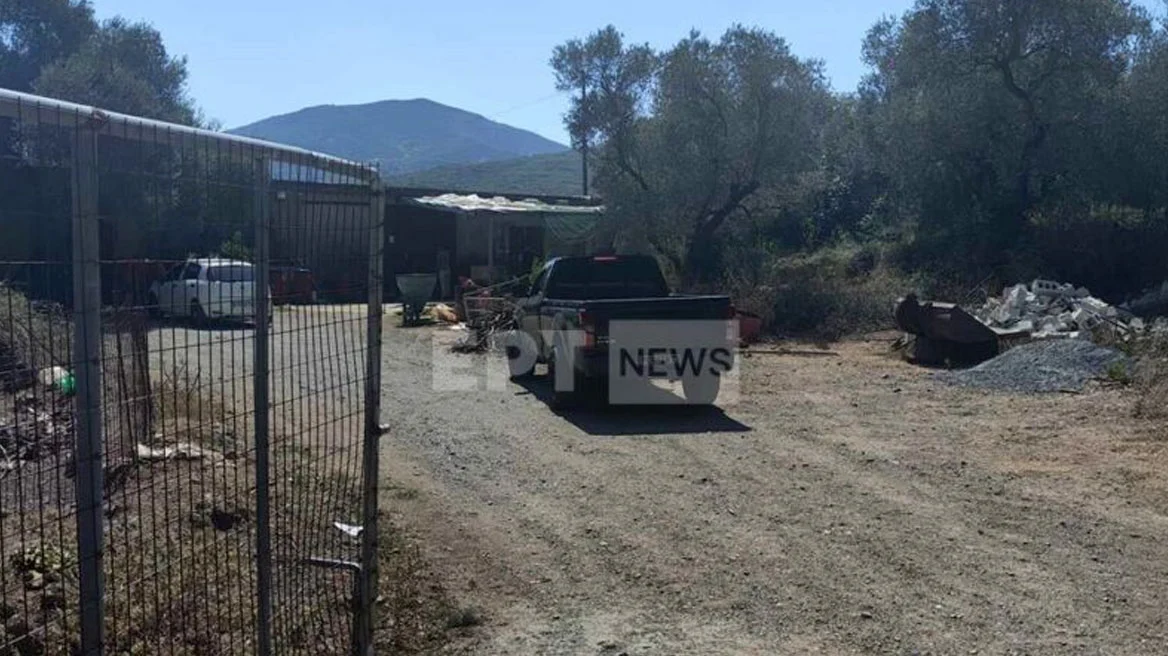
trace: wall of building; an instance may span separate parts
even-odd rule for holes
[[[517,213],[513,214],[485,212],[461,214],[458,219],[458,227],[459,263],[464,266],[488,264],[489,247],[493,246],[496,264],[505,264],[517,248],[512,242],[512,228],[524,228],[543,229],[543,221],[541,215],[532,213]],[[492,227],[495,234],[491,235]]]
[[[371,206],[370,189],[363,187],[285,183],[273,184],[271,204],[272,218],[271,256],[273,263],[307,267],[313,272],[321,299],[328,300],[350,300],[361,297],[367,284]]]
[[[454,213],[402,203],[391,202],[387,204],[386,214],[384,271],[387,277],[386,292],[389,299],[397,299],[397,292],[392,276],[401,273],[438,273],[440,253],[447,252],[449,262],[453,262],[457,248],[455,218]]]

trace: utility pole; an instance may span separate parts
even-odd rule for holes
[[[585,125],[581,137],[582,169],[582,195],[588,196],[589,191],[588,152],[588,129]],[[587,82],[586,76],[581,76],[581,108],[584,108],[586,104]]]

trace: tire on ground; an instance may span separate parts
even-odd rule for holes
[[[721,376],[713,374],[706,374],[697,376],[688,376],[683,378],[682,382],[684,395],[687,403],[694,405],[710,405],[714,403],[718,396],[720,390]]]

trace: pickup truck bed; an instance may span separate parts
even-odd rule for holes
[[[651,321],[678,322],[676,334],[684,336],[693,326],[718,326],[722,340],[726,335],[724,322],[732,318],[733,310],[728,295],[671,295],[654,259],[646,256],[605,256],[589,258],[558,258],[549,262],[537,277],[528,296],[519,302],[517,324],[535,347],[536,357],[512,368],[515,375],[528,375],[535,362],[547,362],[551,371],[564,371],[566,363],[571,367],[572,389],[609,379],[610,349],[616,346],[610,340],[610,324],[615,321]],[[697,394],[697,382],[692,382],[694,402],[713,402],[708,393]],[[717,380],[710,382],[716,395]],[[557,398],[568,396],[558,389]],[[703,334],[703,347],[709,341]]]
[[[541,305],[541,314],[549,317],[564,311],[585,312],[591,317],[597,334],[606,336],[608,323],[612,320],[672,320],[723,319],[728,317],[730,305],[728,296],[718,295],[668,295],[670,296],[627,299],[602,299],[579,301],[548,299]]]

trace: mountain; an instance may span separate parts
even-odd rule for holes
[[[322,105],[268,118],[228,131],[234,134],[279,142],[358,161],[379,163],[383,174],[389,176],[453,164],[472,164],[527,156],[565,152],[567,147],[534,133],[489,120],[483,116],[424,99],[389,100],[359,105]]]
[[[422,171],[386,177],[386,182],[394,186],[475,191],[491,191],[505,193],[527,193],[543,195],[578,195],[582,192],[580,154],[571,150],[562,152],[467,165],[449,165]]]

